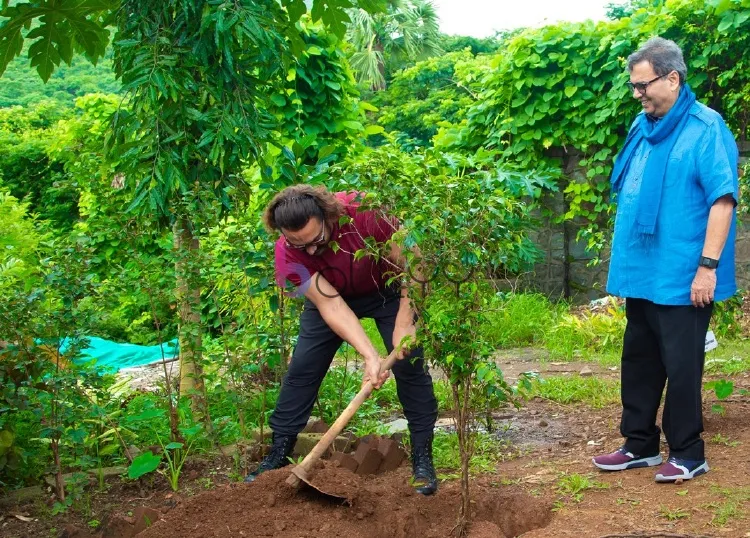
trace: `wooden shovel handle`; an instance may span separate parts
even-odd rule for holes
[[[373,390],[372,382],[368,381],[350,402],[333,424],[314,447],[297,467],[301,471],[303,475],[308,473],[317,460],[321,457],[348,423],[354,415],[363,402],[369,397]],[[393,350],[381,364],[381,373],[390,370],[396,361],[399,351],[398,347]],[[301,480],[293,473],[287,480],[288,485],[297,486]]]

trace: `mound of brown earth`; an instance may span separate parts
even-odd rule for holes
[[[195,496],[166,514],[150,528],[138,535],[139,538],[258,537],[299,538],[303,537],[384,538],[416,537],[425,538],[449,536],[455,525],[460,499],[460,490],[458,481],[443,485],[435,496],[425,497],[416,494],[409,485],[410,474],[406,466],[385,475],[367,478],[357,476],[347,470],[335,467],[312,477],[316,486],[329,489],[347,497],[350,503],[335,502],[306,486],[296,491],[285,483],[290,473],[288,468],[262,474],[253,484],[234,484]],[[475,509],[470,536],[476,538],[517,536],[530,530],[548,525],[552,517],[551,507],[548,502],[540,500],[514,489],[488,485],[484,482],[471,485]]]

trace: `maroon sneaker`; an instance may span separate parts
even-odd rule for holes
[[[636,468],[655,466],[662,463],[662,458],[660,454],[648,457],[644,457],[628,452],[623,446],[613,453],[598,456],[593,458],[593,464],[600,469],[607,471],[618,471]]]
[[[677,480],[688,480],[700,475],[708,472],[709,468],[706,460],[689,460],[670,457],[666,463],[662,465],[655,476],[656,482],[674,482]]]

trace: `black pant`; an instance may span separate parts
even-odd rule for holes
[[[313,303],[306,299],[300,319],[300,333],[287,374],[284,379],[275,410],[268,421],[275,435],[296,435],[303,430],[310,415],[321,383],[343,340],[330,329]],[[408,357],[395,363],[392,369],[397,383],[397,393],[407,419],[413,443],[418,443],[432,434],[437,416],[437,403],[433,389],[432,380],[425,365],[421,348],[417,348]],[[344,299],[358,318],[371,318],[375,320],[378,330],[389,353],[393,350],[392,339],[400,298],[397,292],[389,290],[362,297]]]
[[[665,385],[668,379],[662,424],[670,450],[670,456],[693,460],[704,460],[704,444],[701,438],[703,426],[701,392],[705,353],[705,338],[714,304],[704,307],[659,305],[643,299],[626,299],[627,326],[624,337],[621,374],[623,406],[621,432],[626,439],[625,448],[632,453],[651,457],[659,452],[660,429],[656,425],[657,412]]]

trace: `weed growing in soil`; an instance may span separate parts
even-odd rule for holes
[[[671,509],[665,505],[661,505],[659,511],[659,515],[669,521],[676,521],[680,519],[688,518],[690,516],[689,512],[684,509],[680,508]]]
[[[562,473],[557,483],[557,490],[564,498],[568,498],[577,503],[583,499],[584,492],[591,489],[607,489],[611,487],[609,484],[593,480],[593,475],[590,474],[584,475],[577,473]]]
[[[725,436],[720,433],[716,433],[710,440],[711,443],[725,446],[733,448],[738,446],[741,443],[738,441],[732,441],[730,437]]]
[[[740,518],[744,519],[748,511],[746,504],[750,501],[750,487],[724,488],[714,485],[711,488],[712,493],[720,495],[725,499],[721,502],[711,503],[705,506],[712,510],[714,514],[711,521],[711,524],[718,527],[723,527],[731,520]]]

